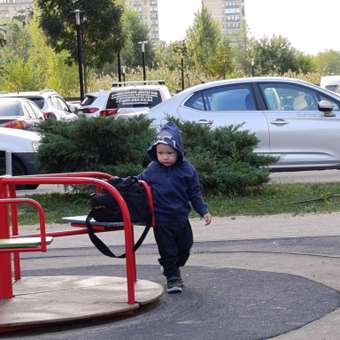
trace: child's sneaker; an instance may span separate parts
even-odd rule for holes
[[[179,287],[183,288],[184,287],[184,283],[181,277],[179,277],[178,282]]]
[[[172,277],[167,279],[167,292],[170,294],[180,293],[182,292],[183,282],[177,277]]]

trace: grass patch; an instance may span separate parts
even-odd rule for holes
[[[230,197],[222,196],[205,196],[209,209],[213,216],[261,215],[287,213],[295,214],[316,213],[326,213],[340,211],[340,183],[320,184],[282,184],[268,185],[260,192],[252,193],[246,196],[234,196]],[[43,195],[33,195],[32,198],[37,200],[44,207],[47,223],[59,223],[62,216],[83,215],[89,212],[88,198],[88,194],[47,194]],[[19,209],[20,224],[33,224],[38,223],[38,219],[32,207],[22,205]],[[194,212],[191,216],[197,216]]]
[[[212,197],[208,197],[209,207],[212,213],[217,216],[248,215],[262,215],[286,213],[298,214],[311,213],[320,213],[340,211],[340,183],[328,183],[326,184],[284,184],[268,185],[264,187],[263,191],[245,196],[225,197],[218,196]]]
[[[70,193],[62,194],[54,193],[52,194],[33,195],[29,197],[34,199],[40,203],[44,209],[46,223],[60,223],[62,217],[68,216],[83,215],[87,214],[90,210],[88,201],[89,201],[87,194],[74,194]],[[19,219],[21,224],[34,224],[39,223],[38,217],[33,207],[28,205],[19,205]]]

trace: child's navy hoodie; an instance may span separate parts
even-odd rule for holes
[[[161,130],[152,146],[147,151],[149,156],[152,160],[147,167],[139,176],[140,179],[144,180],[150,184],[152,188],[155,216],[158,224],[177,221],[182,222],[188,219],[190,208],[190,202],[197,213],[201,216],[205,215],[208,211],[207,206],[203,200],[202,197],[198,175],[194,167],[188,161],[184,159],[184,151],[180,131],[174,123],[168,122]],[[174,165],[167,167],[159,163],[157,159],[156,146],[160,143],[167,144],[177,151],[178,155],[177,161]]]

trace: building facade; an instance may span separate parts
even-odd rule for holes
[[[27,15],[33,8],[33,0],[0,0],[0,18],[13,18],[14,16],[21,15]]]
[[[141,17],[147,25],[149,29],[149,37],[152,42],[159,42],[159,29],[158,6],[158,0],[128,0],[127,3],[128,5],[139,13]]]
[[[202,4],[207,8],[212,17],[219,25],[221,29],[222,34],[228,36],[230,39],[231,43],[237,43],[239,38],[240,31],[244,24],[245,20],[245,0],[232,0],[234,1],[226,0],[202,0]]]

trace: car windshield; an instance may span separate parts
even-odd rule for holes
[[[1,100],[0,105],[0,116],[14,116],[23,115],[22,110],[21,112],[20,104],[16,102],[2,102]]]
[[[161,101],[161,96],[159,90],[145,89],[132,89],[124,91],[115,91],[111,92],[107,104],[107,108],[133,108],[146,107],[150,108],[160,103]]]

